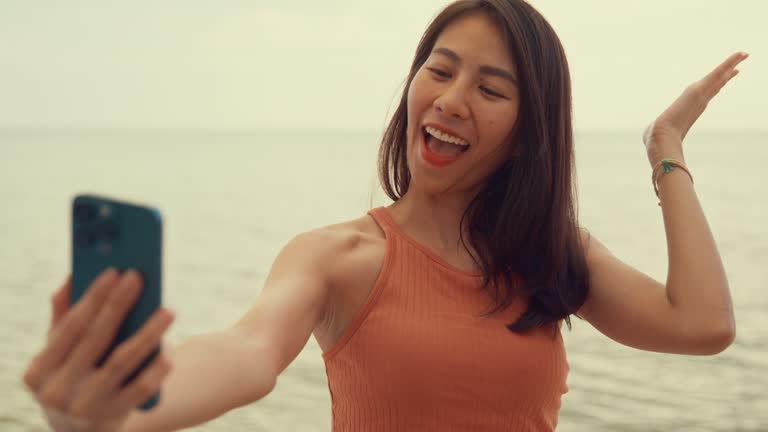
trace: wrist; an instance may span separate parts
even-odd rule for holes
[[[122,421],[119,419],[109,421],[97,422],[93,422],[77,418],[57,410],[49,408],[44,408],[44,412],[47,421],[50,427],[53,432],[118,432],[121,428]]]
[[[680,161],[686,163],[682,147],[682,141],[666,140],[664,141],[657,141],[648,147],[647,156],[652,169],[663,159],[675,159]]]
[[[657,197],[660,199],[659,192],[659,186],[661,179],[678,168],[683,171],[689,176],[692,183],[693,183],[693,177],[683,161],[670,158],[661,159],[661,162],[655,165],[652,174],[652,182],[654,187],[654,191]],[[661,206],[661,201],[658,202],[659,206]]]

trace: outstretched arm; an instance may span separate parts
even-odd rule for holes
[[[298,235],[285,246],[276,259],[257,302],[246,314],[230,328],[222,331],[193,337],[171,351],[172,370],[163,386],[160,404],[153,410],[146,412],[133,411],[121,432],[140,432],[169,431],[201,424],[222,415],[231,410],[259,400],[271,392],[279,375],[302,350],[316,325],[323,319],[328,290],[324,259],[334,256],[333,242],[317,231]]]
[[[245,316],[228,329],[192,338],[180,345],[169,354],[165,349],[133,382],[123,388],[120,384],[160,342],[173,317],[167,309],[161,307],[139,331],[113,351],[102,366],[96,367],[97,359],[104,353],[122,321],[140,293],[141,277],[136,271],[128,271],[123,276],[113,269],[107,270],[92,282],[85,296],[73,307],[68,306],[72,279],[67,280],[53,297],[51,326],[45,346],[29,363],[23,375],[23,381],[39,403],[52,430],[59,432],[147,432],[175,430],[208,421],[233,409],[264,397],[274,387],[277,377],[300,352],[315,328],[324,324],[330,289],[329,277],[331,265],[349,245],[325,228],[295,236],[283,249],[274,262],[264,287],[256,303]],[[135,408],[161,387],[162,393],[159,404],[149,412],[139,413]]]

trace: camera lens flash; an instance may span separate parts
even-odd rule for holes
[[[106,218],[110,216],[111,212],[111,208],[108,204],[104,204],[100,206],[99,210],[99,214],[101,218]]]

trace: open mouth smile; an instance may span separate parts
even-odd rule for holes
[[[465,139],[431,125],[428,125],[422,128],[421,141],[420,149],[422,158],[429,163],[438,167],[444,167],[457,160],[469,150],[470,145]]]

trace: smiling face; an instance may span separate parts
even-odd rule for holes
[[[510,157],[510,140],[518,118],[519,100],[515,65],[504,42],[505,38],[494,23],[485,15],[475,14],[460,18],[447,25],[436,41],[429,56],[412,80],[407,97],[407,158],[413,186],[430,194],[470,191],[476,187]]]

